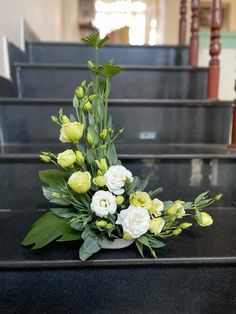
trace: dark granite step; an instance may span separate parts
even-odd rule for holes
[[[235,231],[236,209],[211,209],[214,222],[213,226],[206,228],[196,227],[175,238],[166,241],[167,246],[159,250],[158,259],[140,258],[133,246],[123,250],[102,251],[86,262],[79,262],[77,243],[53,244],[39,251],[34,251],[21,247],[19,243],[29,226],[40,213],[19,211],[15,212],[0,212],[1,225],[0,232],[1,237],[0,256],[0,281],[5,284],[0,285],[1,313],[43,313],[47,314],[54,313],[62,314],[67,313],[128,313],[132,314],[155,313],[165,314],[180,313],[233,314],[236,310],[236,244]]]
[[[185,101],[181,100],[140,100],[114,99],[109,101],[109,108],[112,115],[114,124],[116,128],[125,128],[125,131],[119,139],[119,143],[144,143],[148,140],[156,144],[175,143],[210,143],[227,144],[229,141],[231,116],[232,107],[231,102],[222,101],[194,100]],[[52,123],[50,117],[58,112],[59,108],[63,108],[64,112],[70,114],[73,110],[70,100],[24,99],[0,99],[0,124],[2,132],[2,141],[5,143],[38,143],[42,142],[53,143],[58,142],[58,126]]]
[[[125,66],[123,71],[116,77],[112,81],[111,93],[110,94],[111,98],[157,99],[202,99],[206,97],[207,75],[207,68],[195,68],[184,66],[165,67],[151,66],[130,66]],[[91,80],[91,73],[87,70],[87,66],[83,65],[51,64],[35,64],[17,63],[13,69],[16,74],[16,80],[19,97],[52,98],[68,98],[72,96],[76,87],[80,84],[82,80]]]
[[[14,97],[16,96],[15,87],[14,89],[14,84],[9,80],[5,78],[0,76],[0,97]]]
[[[108,63],[112,58],[116,64],[130,64],[135,65],[135,64],[158,65],[188,65],[188,47],[184,46],[142,46],[120,45],[107,45],[100,50],[100,63]],[[89,59],[94,60],[94,49],[86,45],[74,43],[50,42],[33,42],[31,43],[27,43],[27,52],[29,56],[29,63],[59,63],[86,64]]]
[[[150,182],[148,187],[150,190],[156,187],[162,186],[164,190],[160,195],[162,200],[177,199],[191,200],[198,194],[205,191],[210,190],[212,194],[224,193],[224,198],[215,206],[236,207],[235,187],[236,173],[236,152],[231,152],[223,145],[158,145],[149,144],[142,145],[117,145],[118,152],[123,164],[135,174],[144,177],[150,174]],[[0,177],[5,179],[1,181],[0,196],[0,208],[10,209],[8,208],[17,209],[23,208],[27,210],[41,208],[48,208],[49,204],[42,196],[41,187],[41,183],[38,177],[38,171],[47,168],[48,165],[40,161],[37,153],[42,150],[47,151],[59,152],[63,150],[63,146],[56,146],[43,144],[39,146],[14,146],[10,145],[1,147],[0,164]]]

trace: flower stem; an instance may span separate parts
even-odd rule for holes
[[[106,82],[105,97],[105,103],[104,118],[104,129],[106,129],[107,125],[108,108],[108,104],[109,90],[109,78],[106,78]]]

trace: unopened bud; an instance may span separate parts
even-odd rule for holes
[[[84,96],[84,92],[82,87],[80,86],[76,89],[75,93],[78,99],[82,99]]]
[[[105,220],[99,220],[101,221],[96,221],[96,226],[102,228],[106,228],[108,224],[107,223]]]
[[[100,138],[105,141],[108,135],[108,130],[107,129],[103,129],[101,133],[100,134]]]
[[[58,122],[58,118],[55,116],[51,116],[51,119],[52,121],[57,123]]]
[[[186,229],[192,226],[192,223],[186,222],[183,223],[178,226],[182,229]]]
[[[58,198],[58,199],[62,198],[62,195],[60,193],[54,192],[53,191],[52,195],[54,198]]]
[[[65,115],[63,115],[62,118],[62,122],[65,123],[70,123],[70,119]]]
[[[78,164],[82,166],[84,163],[84,158],[83,154],[79,151],[77,151],[75,152],[77,163],[78,161]]]
[[[116,204],[118,205],[122,205],[124,201],[124,197],[120,195],[116,197]]]
[[[94,67],[94,65],[92,61],[90,59],[87,63],[87,64],[89,68]]]
[[[123,236],[123,239],[127,241],[131,240],[131,235],[129,233],[125,232]]]
[[[172,235],[176,235],[175,236],[179,235],[182,231],[182,229],[178,227],[179,228],[174,229],[172,233]]]
[[[96,177],[93,179],[93,182],[96,186],[101,187],[105,186],[105,178],[102,176],[100,175]]]
[[[86,137],[88,144],[92,146],[94,142],[92,137],[90,133],[88,132],[87,131],[87,136]]]
[[[83,106],[83,111],[85,112],[89,112],[90,111],[92,106],[91,105],[90,101],[87,101]]]

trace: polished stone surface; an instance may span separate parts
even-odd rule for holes
[[[16,94],[13,83],[7,79],[3,77],[0,76],[0,97],[15,97],[16,95]]]
[[[112,79],[112,83],[110,95],[111,98],[162,99],[202,99],[206,98],[207,72],[207,68],[196,68],[180,66],[169,67],[143,66],[126,66],[120,74]],[[87,70],[87,66],[70,65],[34,64],[28,64],[24,63],[15,65],[16,77],[18,89],[18,93],[20,97],[50,98],[68,98],[72,96],[76,87],[84,80],[91,81],[91,73]]]
[[[114,125],[117,129],[121,128],[125,128],[125,132],[117,139],[121,143],[144,143],[148,141],[158,144],[173,143],[223,143],[227,144],[229,140],[231,115],[232,111],[232,103],[228,102],[201,100],[203,101],[191,100],[187,101],[173,100],[137,100],[119,99],[109,101],[109,110],[112,115]],[[17,99],[0,99],[0,121],[1,135],[0,142],[7,143],[54,143],[58,142],[58,126],[51,121],[50,116],[57,114],[59,108],[63,108],[64,112],[68,114],[73,113],[74,110],[71,104],[71,100]],[[132,117],[132,124],[129,118]]]
[[[188,65],[188,47],[172,46],[148,46],[114,45],[107,45],[100,50],[100,63],[108,63],[112,57],[115,64],[136,64],[159,65]],[[27,51],[29,55],[29,62],[36,63],[63,63],[86,64],[89,59],[94,60],[94,49],[84,45],[74,43],[36,42],[36,43],[27,43]]]
[[[46,267],[81,267],[119,265],[137,265],[184,264],[232,263],[236,265],[236,235],[235,231],[236,208],[228,209],[211,208],[207,211],[213,216],[214,224],[208,228],[203,228],[195,225],[191,230],[184,231],[182,235],[164,241],[166,246],[158,250],[158,258],[154,259],[146,254],[146,258],[140,258],[134,244],[126,249],[118,250],[102,250],[85,262],[78,261],[78,242],[74,241],[66,243],[53,243],[40,250],[31,250],[20,245],[22,238],[34,221],[43,214],[43,211],[37,212],[32,210],[27,212],[23,210],[13,211],[0,211],[1,228],[0,233],[1,244],[0,249],[0,268],[11,268]]]
[[[220,193],[224,194],[222,200],[215,205],[218,207],[236,207],[235,189],[236,171],[236,153],[228,150],[226,146],[216,145],[211,146],[205,145],[166,145],[157,146],[149,145],[144,145],[140,146],[136,145],[118,145],[118,151],[123,164],[135,174],[144,177],[150,174],[150,180],[148,189],[153,189],[157,187],[162,186],[164,190],[159,197],[164,200],[173,199],[178,199],[191,200],[198,194],[209,189],[212,195]],[[58,146],[43,145],[37,146],[11,146],[2,146],[0,158],[0,176],[5,179],[1,182],[0,193],[0,208],[11,209],[18,209],[23,208],[27,210],[39,208],[44,208],[49,206],[48,202],[43,198],[41,190],[41,184],[38,177],[38,171],[49,166],[39,161],[37,152],[41,150],[50,150],[54,152],[58,152],[65,148]],[[5,191],[14,191],[14,197],[9,193]]]

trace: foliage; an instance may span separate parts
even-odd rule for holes
[[[52,121],[60,126],[60,141],[68,144],[70,148],[57,155],[50,152],[42,152],[40,156],[42,160],[57,167],[40,171],[39,176],[43,184],[43,194],[48,201],[53,204],[49,211],[34,223],[22,242],[26,246],[31,245],[33,249],[39,249],[54,241],[78,241],[80,259],[84,261],[100,250],[105,242],[111,243],[118,239],[128,240],[133,239],[140,254],[144,256],[146,247],[154,258],[158,249],[164,246],[163,239],[178,235],[185,229],[191,226],[189,219],[195,220],[200,226],[208,226],[212,224],[212,218],[202,210],[220,199],[221,195],[217,195],[213,198],[208,198],[208,192],[201,193],[193,202],[185,202],[180,200],[163,202],[154,197],[163,190],[159,187],[148,193],[144,192],[148,184],[148,177],[143,179],[134,175],[122,166],[116,152],[114,141],[123,133],[124,129],[117,130],[113,127],[112,118],[108,116],[108,100],[110,88],[110,80],[123,69],[111,63],[99,65],[99,51],[107,41],[108,37],[101,39],[97,32],[83,39],[85,43],[95,48],[95,61],[88,60],[88,67],[93,75],[92,81],[88,83],[84,81],[76,88],[73,100],[74,115],[66,116],[61,109],[57,116],[52,116]],[[131,215],[137,215],[143,216],[143,221]],[[140,223],[139,227],[135,229],[136,222]]]

